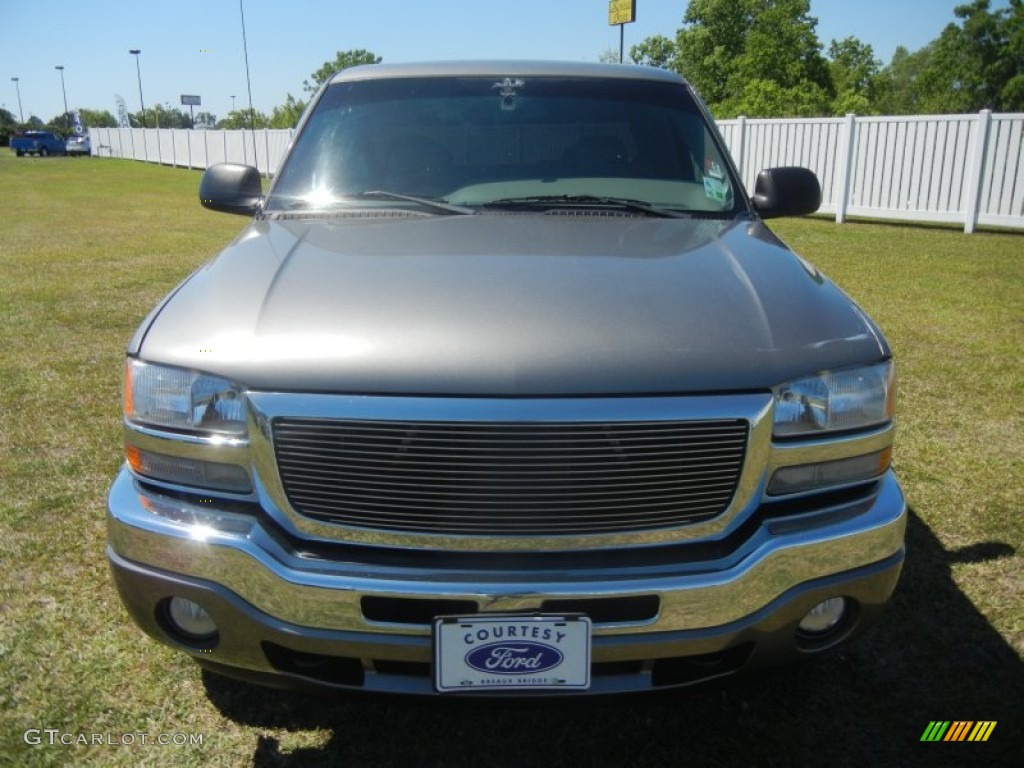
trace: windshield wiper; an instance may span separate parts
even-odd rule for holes
[[[510,197],[495,199],[481,204],[482,208],[521,207],[525,208],[558,206],[571,207],[576,205],[600,207],[612,207],[663,218],[686,218],[689,214],[656,206],[641,200],[608,196],[584,195],[563,195]]]
[[[450,214],[473,215],[475,211],[469,208],[452,204],[442,199],[427,198],[402,194],[381,190],[371,190],[352,196],[356,198],[391,200],[409,202]]]
[[[349,209],[354,201],[365,200],[390,200],[408,202],[446,214],[461,214],[470,215],[476,212],[472,209],[448,203],[444,200],[412,196],[380,190],[372,190],[356,194],[347,195],[331,198],[324,201],[313,201],[302,199],[294,200],[287,205],[287,211],[302,211],[313,215],[320,214],[335,214],[340,210]]]

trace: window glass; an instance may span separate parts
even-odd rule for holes
[[[622,78],[492,77],[381,79],[338,83],[328,88],[304,127],[271,193],[268,210],[361,205],[392,205],[396,202],[359,198],[368,192],[381,192],[438,199],[469,207],[503,199],[533,196],[584,195],[624,197],[671,209],[725,213],[735,210],[734,182],[694,100],[683,85]]]

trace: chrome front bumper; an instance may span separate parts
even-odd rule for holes
[[[734,548],[711,557],[692,554],[700,543],[679,546],[677,563],[662,555],[646,567],[635,559],[624,565],[616,549],[601,553],[601,567],[574,567],[572,558],[549,552],[538,568],[502,567],[515,562],[514,553],[484,561],[402,560],[359,557],[359,547],[346,547],[329,556],[302,547],[261,516],[182,500],[142,486],[123,469],[109,495],[109,557],[121,596],[136,622],[157,639],[191,653],[206,666],[279,685],[323,684],[383,691],[430,693],[431,628],[428,623],[367,618],[365,598],[441,602],[497,613],[528,613],[581,600],[656,597],[656,608],[649,617],[594,621],[594,692],[623,691],[678,684],[796,658],[839,642],[866,626],[892,593],[902,564],[907,505],[891,471],[865,493],[785,517],[766,517]],[[221,629],[212,648],[195,648],[174,635],[160,618],[160,604],[171,596],[188,597],[203,606]],[[836,595],[851,599],[856,608],[843,630],[823,645],[800,643],[796,624],[817,602]],[[707,675],[658,673],[687,658],[707,660]],[[350,674],[316,674],[317,663],[336,657],[351,662]]]

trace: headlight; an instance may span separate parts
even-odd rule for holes
[[[185,369],[152,364],[131,359],[126,362],[124,400],[124,410],[127,420],[137,424],[200,433],[242,436],[246,433],[246,402],[242,388],[229,380]]]
[[[895,398],[894,368],[891,360],[875,365],[829,372],[791,382],[776,388],[774,395],[775,401],[773,434],[777,437],[790,437],[859,429],[886,423],[893,418]]]

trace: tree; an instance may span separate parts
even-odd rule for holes
[[[867,114],[879,114],[878,99],[881,86],[880,76],[881,70],[881,62],[874,58],[873,48],[854,37],[847,37],[840,41],[831,41],[828,51],[830,74],[835,92],[832,108],[832,114],[839,115],[850,113]]]
[[[18,127],[18,123],[14,114],[5,109],[0,108],[0,146],[6,146],[9,142],[10,137],[14,134]]]
[[[1015,62],[1015,66],[1000,91],[1000,98],[1004,109],[1015,112],[1024,111],[1024,0],[1010,0],[1010,7],[1006,20],[1006,43],[1005,54],[1010,61]]]
[[[381,63],[382,58],[364,49],[338,51],[334,60],[325,62],[321,67],[311,74],[311,79],[303,82],[304,90],[310,94],[316,93],[320,86],[336,73],[344,69],[360,65]]]
[[[146,109],[145,114],[141,112],[129,113],[129,123],[131,127],[141,127],[166,129],[171,128],[191,128],[191,118],[189,114],[176,107],[171,107],[169,103],[162,104],[158,103],[154,106]]]
[[[93,127],[100,128],[112,128],[117,127],[118,123],[114,116],[108,110],[94,110],[86,108],[82,108],[78,110],[83,126],[87,128]]]
[[[274,108],[269,119],[269,127],[274,128],[291,128],[295,126],[308,104],[301,100],[296,100],[289,92],[286,97],[285,104]]]
[[[654,35],[631,47],[629,56],[632,62],[636,64],[667,69],[675,69],[674,62],[676,55],[676,47],[673,41],[662,35]]]
[[[934,54],[929,66],[922,74],[920,82],[925,95],[925,107],[928,112],[962,112],[975,111],[987,106],[995,107],[1003,83],[1007,78],[999,71],[1003,64],[1000,55],[1000,15],[989,13],[989,0],[975,0],[969,4],[958,6],[953,10],[956,17],[963,20],[963,26],[952,23],[945,28],[935,42]]]
[[[233,110],[228,113],[227,117],[217,122],[216,129],[250,129],[250,111],[247,109]],[[258,128],[264,128],[269,127],[269,121],[266,115],[258,110],[253,110],[253,127]]]
[[[82,124],[86,129],[92,127],[117,127],[117,121],[109,111],[103,110],[94,110],[86,108],[76,110],[79,114]],[[71,136],[74,131],[74,122],[70,112],[53,117],[45,126],[46,129],[63,136]]]
[[[816,84],[805,82],[795,86],[785,86],[774,80],[755,78],[744,80],[738,91],[712,108],[719,117],[734,117],[740,115],[759,117],[813,117],[827,114],[832,98],[829,92]]]
[[[207,111],[201,111],[195,114],[195,128],[205,129],[212,128],[217,124],[217,118],[215,114]]]
[[[69,113],[63,113],[52,118],[45,125],[46,130],[62,136],[69,136],[73,131],[73,121]]]
[[[898,46],[889,65],[879,73],[879,92],[878,105],[880,113],[892,115],[911,114],[920,114],[926,111],[923,104],[920,81],[921,75],[930,65],[934,49],[934,41],[911,54],[904,46]]]
[[[1010,83],[1024,76],[1024,9],[1023,0],[1014,0],[1009,7],[990,13],[988,0],[975,0],[954,9],[955,16],[963,20],[958,43],[952,50],[967,52],[960,60],[966,59],[967,67],[960,72],[963,93],[971,111],[987,107],[999,111],[1011,111],[1023,107],[1024,103],[1010,96],[1015,89]],[[944,52],[940,39],[940,61]]]
[[[809,0],[690,0],[675,41],[659,36],[648,38],[630,50],[633,62],[670,68],[685,76],[701,94],[716,116],[727,117],[742,113],[754,116],[820,115],[829,113],[834,93],[828,65],[821,52],[822,47],[815,31],[817,20],[810,15]]]
[[[191,119],[189,113],[184,111],[177,107],[172,107],[168,102],[162,105],[157,103],[154,107],[146,110],[147,127],[158,127],[163,129],[174,128],[181,128],[186,129],[191,127]]]
[[[673,69],[689,79],[710,105],[719,104],[741,87],[733,78],[739,58],[745,53],[747,35],[753,22],[755,0],[691,0],[684,15],[684,27],[678,30],[676,38],[676,53],[672,60]]]
[[[934,41],[912,54],[900,48],[882,75],[890,95],[885,99],[887,110],[896,113],[951,113],[972,112],[985,108],[1001,111],[1016,111],[1024,109],[1024,0],[1009,0],[1008,7],[991,12],[989,0],[973,0],[954,9],[954,15],[961,23],[950,23]]]
[[[810,0],[760,0],[753,3],[754,11],[746,35],[744,51],[738,62],[734,75],[742,84],[758,78],[775,82],[784,89],[815,86],[828,94],[832,89],[827,63],[821,52],[822,47],[815,30],[818,20],[810,15]]]

